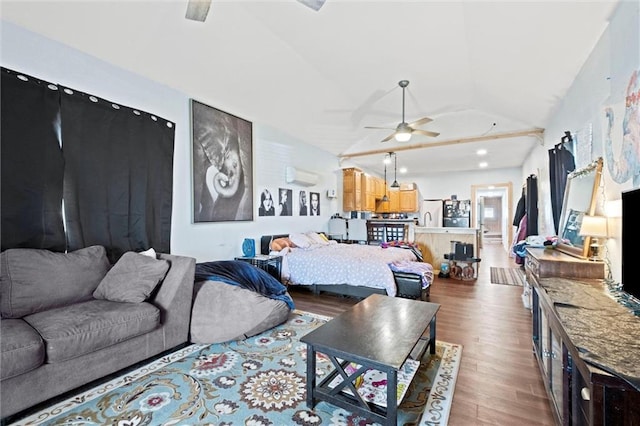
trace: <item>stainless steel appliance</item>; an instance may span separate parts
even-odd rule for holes
[[[471,200],[463,200],[451,199],[449,200],[443,200],[443,227],[462,227],[466,228],[470,227],[471,205]]]

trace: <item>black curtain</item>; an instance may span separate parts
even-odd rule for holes
[[[2,67],[1,72],[1,125],[0,129],[1,141],[1,249],[16,248],[34,248],[64,251],[66,247],[62,213],[62,205],[64,162],[60,145],[60,94],[56,85]]]
[[[525,210],[527,217],[527,236],[532,235],[538,235],[538,187],[537,178],[535,175],[531,175],[527,178],[526,185],[525,206]]]
[[[172,195],[174,124],[158,117],[70,89],[63,88],[61,107],[63,150],[67,164],[64,183],[64,192],[68,247],[72,250],[96,244],[106,246],[110,261],[115,261],[126,251],[140,251],[152,247],[159,252],[170,253]]]
[[[560,218],[568,174],[575,169],[575,163],[573,154],[565,147],[565,142],[571,141],[570,135],[566,141],[564,136],[560,144],[548,151],[549,155],[550,186],[551,202],[555,233],[558,236]]]

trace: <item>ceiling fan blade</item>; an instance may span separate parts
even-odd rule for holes
[[[413,127],[428,123],[434,120],[428,117],[424,117],[424,118],[419,119],[411,123],[409,123],[409,126]]]
[[[396,132],[395,132],[391,134],[382,140],[381,142],[386,142],[392,139],[393,138],[394,138]]]
[[[394,128],[384,127],[366,126],[363,128],[368,129],[376,129],[393,130],[397,130]]]
[[[185,17],[188,19],[197,21],[204,22],[206,18],[210,8],[211,0],[189,0],[187,5],[187,9]]]
[[[326,0],[296,0],[300,3],[311,8],[316,11],[320,11],[319,10],[324,4]]]
[[[424,130],[418,129],[414,129],[412,132],[412,134],[417,134],[434,137],[440,136],[438,135],[441,133],[435,132]]]

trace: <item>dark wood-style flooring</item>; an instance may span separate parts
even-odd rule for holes
[[[430,302],[442,304],[437,316],[437,339],[463,345],[462,358],[448,425],[555,425],[539,369],[532,351],[531,330],[531,313],[522,304],[522,287],[505,285],[490,284],[490,266],[505,267],[519,267],[498,243],[485,243],[480,255],[482,260],[479,264],[478,277],[475,281],[461,281],[450,279],[435,279],[431,291]],[[337,315],[358,301],[357,299],[323,294],[316,296],[308,291],[289,288],[297,309],[332,316]]]

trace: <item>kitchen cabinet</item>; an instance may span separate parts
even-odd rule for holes
[[[386,182],[383,179],[375,177],[375,199],[378,200],[382,199],[385,193],[386,186]]]
[[[418,211],[418,199],[417,190],[413,189],[409,190],[404,190],[402,188],[399,192],[399,212],[407,212],[409,213]]]
[[[527,284],[531,286],[532,328],[532,339],[534,351],[557,424],[565,425],[631,425],[640,424],[640,391],[632,383],[640,380],[640,366],[629,364],[628,359],[640,359],[640,351],[637,344],[637,336],[640,331],[640,319],[606,295],[603,282],[604,266],[601,262],[593,262],[573,257],[554,250],[527,248],[525,263]]]
[[[387,188],[386,196],[388,197],[388,201],[377,201],[375,211],[377,213],[396,213],[400,212],[400,203],[399,190]]]
[[[343,170],[343,211],[358,211],[363,210],[362,193],[362,170],[355,168],[347,168]]]
[[[363,203],[363,210],[372,212],[375,211],[376,200],[375,197],[375,177],[362,173],[362,183]]]

